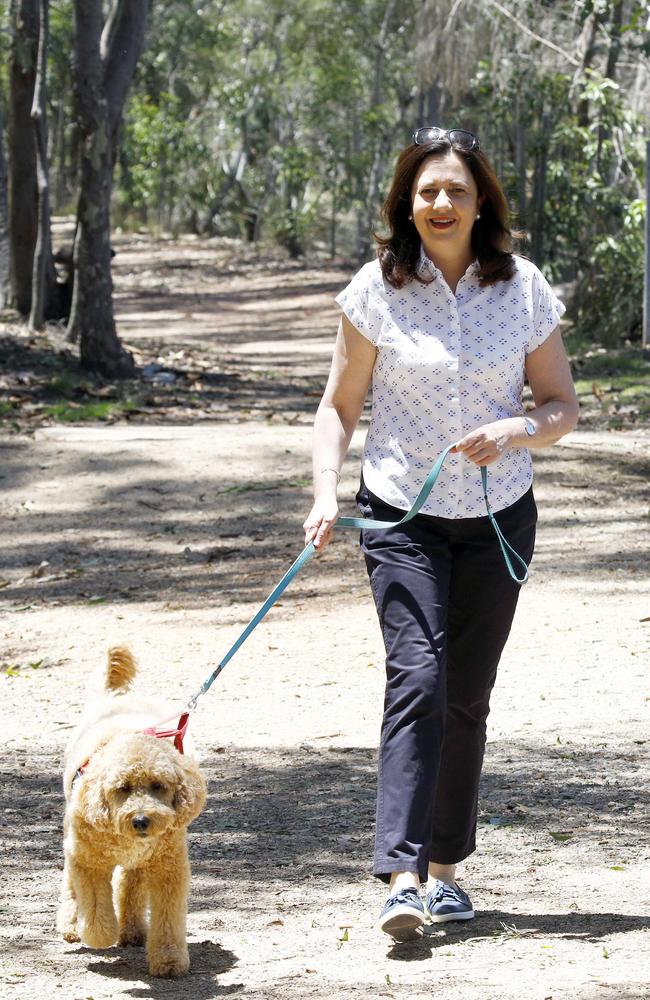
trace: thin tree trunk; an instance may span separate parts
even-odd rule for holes
[[[46,84],[48,37],[48,0],[40,0],[38,66],[31,114],[35,136],[38,194],[38,230],[33,263],[32,296],[29,325],[32,330],[42,329],[46,317],[59,318],[56,275],[52,255],[50,220],[47,123],[46,113]]]
[[[9,225],[11,249],[11,302],[22,315],[29,315],[31,307],[33,260],[38,228],[38,195],[35,142],[31,118],[31,112],[36,74],[39,33],[39,0],[12,0],[11,13],[12,42],[11,53],[8,142],[9,162]]]
[[[518,227],[527,226],[527,187],[526,126],[523,116],[522,102],[517,94],[516,105],[515,157],[517,176],[517,210],[518,216],[517,223]]]
[[[144,46],[149,0],[114,0],[101,35],[100,51],[104,69],[104,86],[108,109],[108,120],[113,156],[118,147],[119,134],[126,95],[132,80],[136,67]]]
[[[331,206],[329,231],[330,241],[330,256],[332,260],[336,258],[337,244],[337,221],[338,199],[338,184],[335,176],[334,182],[334,186],[331,192]]]
[[[80,340],[81,366],[109,377],[128,377],[136,374],[132,355],[122,347],[116,332],[113,312],[109,213],[112,165],[112,147],[108,104],[104,83],[104,67],[100,53],[100,41],[102,29],[102,0],[75,0],[74,84],[76,108],[81,140],[81,187],[78,209],[78,225],[74,251],[75,280],[68,337]]]
[[[606,77],[614,82],[621,46],[621,37],[623,6],[622,0],[613,0],[610,18],[609,30],[610,36],[605,73]],[[605,142],[611,135],[611,130],[600,120],[598,128],[598,135],[596,159],[598,164],[599,171],[603,176],[602,149]],[[614,164],[613,170],[610,168],[609,175],[606,179],[609,184],[613,182],[613,171],[616,169]]]
[[[427,110],[426,121],[421,124],[430,124],[434,125],[442,119],[441,112],[441,96],[443,89],[438,83],[435,82],[430,85],[427,96]]]
[[[579,78],[583,83],[586,79],[587,70],[591,68],[596,56],[596,46],[598,31],[603,15],[593,11],[587,16],[577,47],[583,46],[583,52],[580,66],[574,81]],[[584,96],[580,101],[576,110],[579,125],[584,128],[589,126],[589,100]]]
[[[149,0],[114,0],[104,26],[102,0],[75,0],[74,88],[81,143],[81,176],[77,232],[74,255],[75,277],[71,316],[68,331],[69,339],[79,338],[82,366],[110,377],[130,377],[136,373],[132,355],[121,346],[115,327],[112,299],[110,232],[110,203],[113,163],[126,93],[143,46]]]
[[[2,101],[0,101],[0,309],[5,309],[10,300],[10,249],[8,203],[8,183],[6,161],[4,151],[4,124],[2,112]]]
[[[65,104],[62,97],[57,104],[57,111],[55,135],[55,152],[52,159],[56,164],[56,179],[54,197],[55,205],[54,209],[55,213],[60,212],[67,196],[66,183],[66,151],[65,128]]]
[[[623,19],[623,0],[613,0],[610,24],[610,41],[605,72],[605,76],[611,80],[615,80],[618,60],[620,55],[621,45],[621,35]]]
[[[548,160],[548,134],[550,127],[550,114],[545,110],[541,117],[539,146],[536,163],[533,196],[533,215],[534,219],[532,239],[532,259],[540,268],[544,262],[544,236],[543,227],[546,196]]]
[[[373,160],[366,188],[366,202],[364,232],[359,245],[360,258],[364,260],[369,256],[372,240],[372,232],[378,206],[379,190],[383,176],[386,160],[389,153],[390,141],[384,131],[376,137]],[[381,103],[383,91],[385,61],[390,21],[395,7],[395,0],[388,0],[376,45],[377,53],[374,69],[373,87],[371,97],[371,110]]]

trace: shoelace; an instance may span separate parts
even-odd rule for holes
[[[461,898],[459,890],[455,886],[451,886],[446,883],[439,881],[435,890],[434,899],[436,903],[441,901],[447,898],[457,902]]]
[[[415,900],[419,899],[416,889],[406,889],[400,891],[388,899],[386,906],[391,907],[397,903],[411,903]]]

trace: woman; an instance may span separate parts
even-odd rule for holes
[[[455,442],[434,489],[418,515],[402,527],[361,531],[361,541],[386,648],[387,683],[379,758],[374,874],[389,885],[389,895],[380,917],[380,928],[398,939],[416,932],[427,916],[435,922],[473,918],[473,905],[456,881],[456,865],[475,850],[478,787],[483,758],[490,693],[515,611],[520,587],[509,576],[486,512],[479,466],[488,466],[489,503],[508,542],[529,562],[533,552],[536,518],[529,449],[549,446],[575,426],[579,410],[558,324],[564,308],[532,262],[512,254],[507,201],[477,138],[468,131],[419,128],[399,158],[383,213],[390,235],[378,239],[377,259],[363,266],[336,300],[343,309],[328,383],[316,415],[313,446],[314,504],[304,526],[306,539],[322,550],[338,517],[337,488],[342,464],[372,382],[372,409],[357,500],[366,516],[396,522],[410,508],[439,451]],[[522,393],[527,376],[535,406],[524,416]],[[418,890],[426,881],[426,912]]]

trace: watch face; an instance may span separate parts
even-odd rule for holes
[[[531,420],[527,418],[524,418],[525,429],[527,434],[532,437],[535,433],[535,427]]]

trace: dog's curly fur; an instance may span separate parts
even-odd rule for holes
[[[190,873],[185,830],[205,804],[206,784],[186,742],[183,756],[170,741],[140,732],[160,719],[161,707],[129,692],[138,667],[130,651],[122,646],[109,649],[108,663],[104,672],[102,697],[87,713],[73,736],[66,752],[64,787],[66,799],[63,885],[57,920],[57,928],[67,941],[81,941],[93,948],[147,943],[149,971],[154,976],[180,976],[189,970],[189,957],[186,940],[186,914]],[[150,910],[149,929],[146,924],[147,906]],[[81,776],[75,775],[87,763]]]

